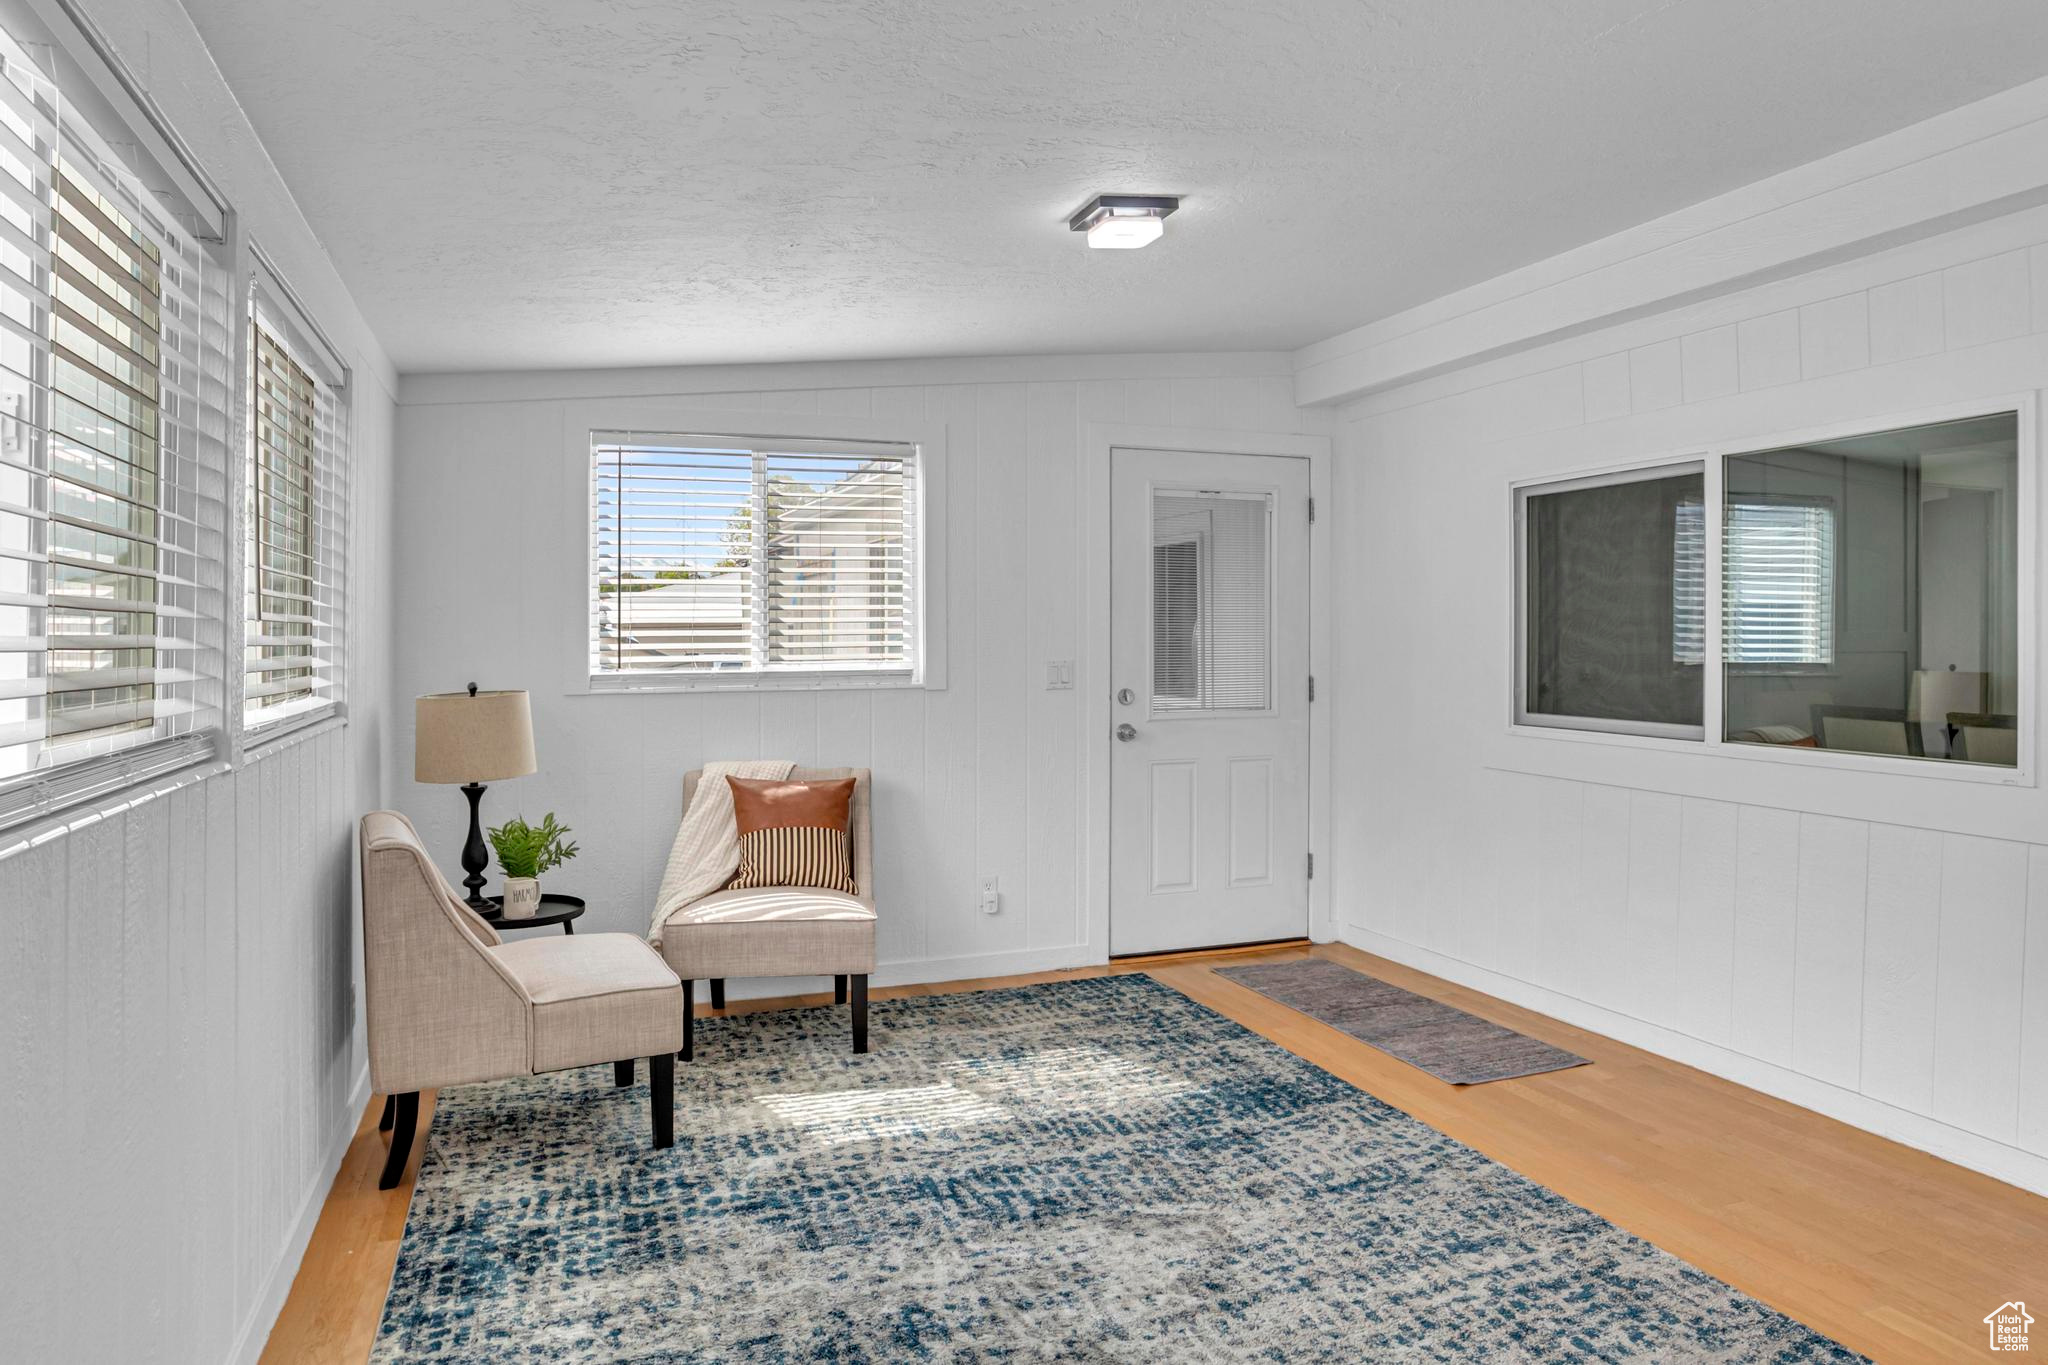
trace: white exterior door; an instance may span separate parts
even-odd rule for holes
[[[1306,936],[1308,917],[1309,461],[1297,458],[1115,448],[1111,455],[1112,541],[1110,952],[1123,955]]]

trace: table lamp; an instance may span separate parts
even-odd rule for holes
[[[460,785],[469,802],[469,828],[461,859],[469,907],[487,914],[491,908],[481,895],[489,859],[480,821],[480,803],[486,783],[531,774],[537,771],[527,691],[481,691],[472,682],[464,693],[422,695],[416,699],[415,782]]]

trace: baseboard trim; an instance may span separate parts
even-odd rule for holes
[[[343,1108],[321,1168],[326,1174],[306,1191],[284,1251],[274,1263],[228,1358],[232,1365],[257,1365],[291,1288],[333,1184],[362,1117],[371,1092],[367,1064],[360,1071]]]
[[[1341,942],[1709,1073],[2037,1194],[2048,1195],[2048,1158],[2038,1155],[1663,1027],[1355,925],[1345,925]]]

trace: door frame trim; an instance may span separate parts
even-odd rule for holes
[[[1108,963],[1110,917],[1111,767],[1111,470],[1113,449],[1128,448],[1199,454],[1293,457],[1308,460],[1310,492],[1318,517],[1309,535],[1309,674],[1318,679],[1318,693],[1309,714],[1308,767],[1310,850],[1323,855],[1320,873],[1309,881],[1308,933],[1314,943],[1334,942],[1337,934],[1329,893],[1330,801],[1330,712],[1334,697],[1329,668],[1331,464],[1331,439],[1325,436],[1118,423],[1086,423],[1082,433],[1079,495],[1082,509],[1081,576],[1082,608],[1076,685],[1081,697],[1084,862],[1082,882],[1085,961]]]

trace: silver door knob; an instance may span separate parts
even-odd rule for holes
[[[1118,725],[1115,731],[1115,736],[1119,741],[1128,742],[1134,740],[1137,734],[1136,728],[1131,723],[1123,723]]]

